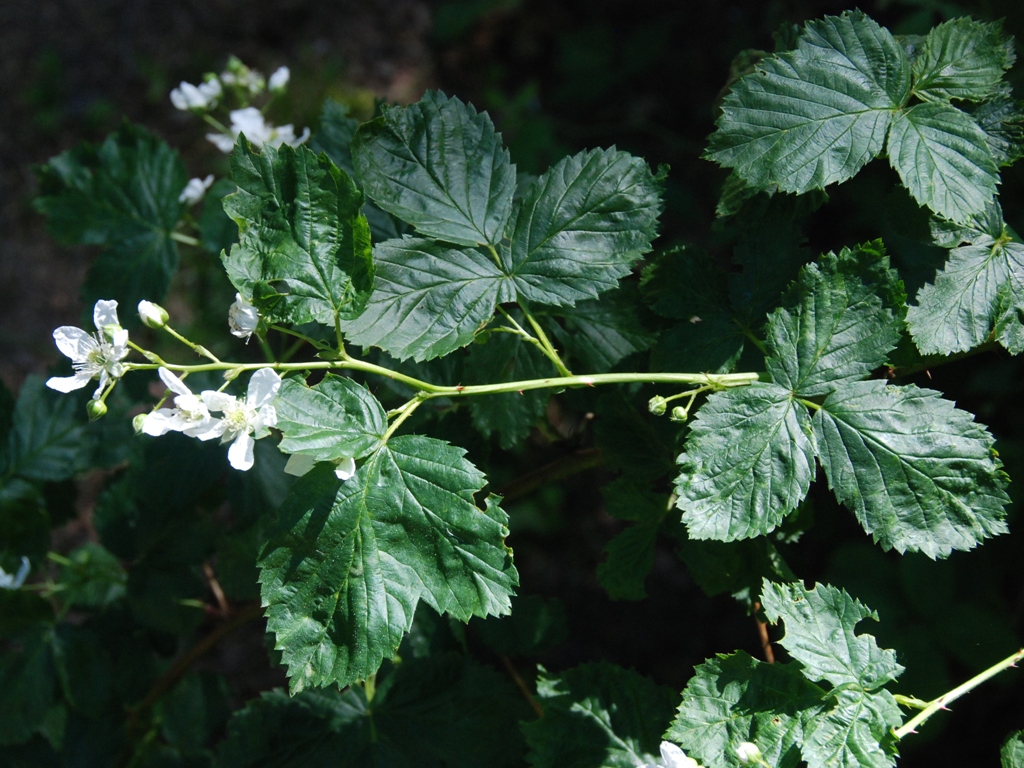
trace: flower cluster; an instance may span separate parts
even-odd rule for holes
[[[207,133],[206,138],[224,153],[230,153],[238,136],[243,134],[253,146],[260,148],[266,145],[277,149],[284,144],[294,147],[304,143],[310,136],[309,128],[305,129],[301,136],[296,136],[293,125],[274,126],[266,121],[260,110],[254,107],[247,107],[242,109],[232,110],[229,115],[231,123],[229,133]]]
[[[182,81],[179,86],[171,91],[170,98],[175,108],[184,111],[205,112],[216,107],[223,93],[222,84],[215,76],[208,76],[207,80],[202,83],[195,85]]]
[[[128,355],[128,332],[120,326],[117,315],[117,302],[112,300],[100,300],[95,304],[93,316],[96,333],[91,334],[77,327],[61,326],[52,333],[59,350],[71,360],[75,374],[70,377],[52,377],[45,382],[47,386],[60,392],[66,393],[85,387],[92,379],[99,378],[99,384],[92,398],[99,398],[110,384],[124,374],[124,367],[121,361]]]
[[[667,741],[663,741],[660,746],[661,760],[660,764],[645,764],[640,768],[703,768],[695,759],[689,757],[676,745]]]
[[[251,376],[245,400],[222,392],[206,390],[197,396],[171,370],[161,367],[157,372],[169,390],[174,393],[174,409],[160,408],[145,416],[141,429],[146,435],[159,436],[174,430],[203,441],[218,438],[224,443],[231,443],[228,452],[229,463],[236,469],[244,471],[250,469],[254,462],[254,440],[267,436],[277,420],[276,410],[271,403],[281,386],[281,377],[270,368],[259,369]],[[220,417],[214,417],[212,413],[221,413]]]

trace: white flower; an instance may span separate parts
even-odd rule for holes
[[[269,90],[273,92],[282,92],[286,87],[290,78],[290,69],[286,66],[282,66],[272,73],[268,81]]]
[[[281,387],[281,377],[270,368],[261,368],[250,379],[245,400],[219,392],[207,390],[201,396],[204,403],[210,411],[223,413],[223,417],[214,425],[211,436],[221,436],[221,443],[232,442],[228,452],[229,463],[236,469],[244,471],[252,467],[254,440],[269,435],[269,427],[276,425],[276,409],[270,404]]]
[[[259,322],[259,315],[254,306],[242,297],[240,293],[236,293],[236,300],[229,308],[228,322],[231,334],[239,338],[244,338],[247,343],[251,336],[257,329]]]
[[[742,764],[750,764],[755,763],[759,764],[763,763],[762,754],[756,744],[749,742],[741,742],[736,749],[736,754]]]
[[[663,741],[660,746],[660,750],[662,759],[659,765],[646,764],[641,768],[702,768],[700,764],[692,758],[686,756],[684,752],[676,745],[667,741]]]
[[[125,371],[121,362],[128,354],[128,332],[120,327],[116,312],[117,302],[113,300],[99,300],[95,306],[93,315],[97,333],[91,334],[77,327],[64,326],[57,328],[52,334],[60,351],[71,359],[75,373],[72,377],[52,377],[45,382],[48,387],[66,393],[82,388],[93,378],[99,378],[99,384],[92,398],[98,398],[110,381],[121,377]]]
[[[156,329],[164,327],[169,322],[169,315],[166,309],[157,304],[145,300],[141,300],[138,305],[137,310],[141,320],[148,327]]]
[[[202,200],[206,192],[211,186],[215,177],[211,174],[204,179],[196,178],[191,178],[182,191],[178,198],[178,202],[191,206]]]
[[[220,81],[216,79],[211,79],[196,86],[186,82],[182,81],[178,88],[172,90],[170,96],[173,105],[178,109],[184,111],[205,111],[214,107],[222,94],[222,87]]]
[[[160,367],[157,372],[167,388],[176,394],[174,401],[175,409],[162,408],[147,414],[142,422],[141,431],[147,435],[160,436],[170,431],[179,431],[188,436],[206,440],[221,436],[223,430],[217,431],[220,420],[212,417],[204,401],[192,393],[180,378],[166,368]]]
[[[0,589],[13,590],[17,590],[22,586],[30,570],[30,563],[28,557],[22,556],[20,567],[16,575],[8,574],[0,567]]]
[[[277,148],[284,144],[294,147],[304,143],[311,134],[307,127],[301,137],[296,137],[294,128],[292,124],[276,127],[267,123],[262,113],[256,107],[245,107],[247,108],[230,111],[231,129],[231,137],[221,133],[207,134],[207,138],[223,152],[230,153],[238,136],[242,133],[255,148],[260,148],[266,145]]]
[[[291,454],[284,468],[284,472],[296,476],[302,476],[311,470],[316,462],[315,458],[309,454]],[[349,479],[356,473],[356,466],[353,458],[343,458],[336,462],[335,473],[339,480],[344,481]]]

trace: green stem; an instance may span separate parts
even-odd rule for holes
[[[171,239],[184,244],[192,246],[199,246],[201,241],[199,239],[177,232],[171,232],[170,237]]]
[[[570,377],[573,375],[563,362],[541,326],[537,320],[533,316],[524,300],[518,302],[520,308],[536,334],[542,349],[558,370],[563,377]]]
[[[331,349],[328,345],[314,339],[301,333],[285,327],[277,325],[270,325],[269,328],[284,334],[290,335],[309,344],[319,350],[327,350]]]
[[[499,270],[502,270],[502,264],[499,256],[494,246],[488,243],[486,246]]]
[[[176,331],[170,325],[164,325],[163,330],[176,339],[190,348],[199,355],[207,358],[216,364],[221,364],[221,361],[204,347],[189,340]]]
[[[389,426],[382,438],[382,443],[387,443],[388,439],[393,435],[398,428],[419,406],[426,398],[422,396],[418,395],[399,408],[398,415],[394,422]]]
[[[969,692],[984,682],[1005,670],[1016,666],[1024,657],[1024,648],[1013,654],[990,667],[959,686],[933,700],[909,721],[893,731],[894,735],[900,739],[916,731],[917,727],[921,725],[937,712],[948,708],[947,705]]]
[[[203,114],[203,120],[220,132],[228,136],[233,136],[232,131],[231,131],[219,121],[208,114]]]

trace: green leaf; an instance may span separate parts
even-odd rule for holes
[[[328,461],[345,458],[360,458],[377,450],[387,429],[387,418],[384,410],[366,387],[342,376],[328,374],[317,384],[310,388],[299,378],[285,378],[274,404],[278,420],[276,426],[284,434],[279,449],[285,453],[310,455],[317,461]]]
[[[812,728],[802,748],[803,756],[810,768],[888,768],[895,765],[895,740],[891,730],[902,723],[902,713],[891,694],[884,690],[868,695],[852,690],[841,690],[832,693],[833,706],[810,724]]]
[[[776,623],[781,620],[785,623],[785,635],[777,641],[803,666],[802,672],[809,680],[827,681],[835,687],[853,685],[864,691],[873,691],[896,679],[904,668],[896,662],[895,651],[879,649],[872,635],[855,634],[856,625],[865,618],[879,620],[876,614],[844,591],[819,583],[809,590],[798,583],[778,584],[765,579],[762,588],[762,605],[769,621]]]
[[[405,659],[379,684],[370,707],[361,689],[304,691],[291,697],[281,690],[267,692],[247,705],[230,721],[228,738],[219,746],[217,768],[255,768],[271,764],[280,768],[304,768],[327,765],[343,768],[361,768],[365,766],[415,766],[426,768],[511,768],[522,765],[523,743],[516,724],[528,714],[521,696],[500,673],[448,653],[427,659]]]
[[[28,376],[22,386],[13,416],[13,425],[7,436],[5,475],[44,481],[58,481],[68,479],[86,468],[89,458],[85,421],[79,400],[46,388],[42,379],[36,376]]]
[[[803,396],[822,396],[845,382],[862,379],[885,361],[887,353],[896,347],[900,337],[900,321],[894,316],[892,305],[902,298],[902,287],[895,272],[888,269],[888,259],[880,249],[869,245],[853,251],[844,249],[840,255],[826,254],[819,263],[805,266],[778,310],[770,317],[767,330],[768,357],[765,364],[775,383]],[[890,299],[884,302],[879,293]]]
[[[68,606],[103,607],[125,596],[126,573],[119,560],[97,542],[87,542],[68,555],[67,562],[58,561],[62,566],[57,582],[61,602]]]
[[[713,393],[701,408],[691,428],[684,453],[679,458],[680,474],[676,482],[677,502],[691,538],[731,541],[765,534],[777,527],[804,497],[814,476],[814,438],[806,409],[793,401],[789,391],[776,385],[757,383],[750,386]]]
[[[47,216],[50,232],[62,243],[106,246],[87,273],[82,302],[91,308],[97,299],[116,299],[122,307],[135,307],[140,300],[162,301],[178,263],[178,249],[171,237],[185,207],[177,200],[187,181],[187,173],[178,152],[143,129],[126,123],[97,147],[85,143],[50,160],[49,164],[35,169],[40,181],[40,195],[35,202],[36,209]],[[128,326],[138,321],[132,312],[121,319]]]
[[[323,155],[317,157],[307,147],[264,147],[257,156],[244,138],[240,138],[231,157],[232,178],[239,190],[223,199],[224,210],[239,226],[240,240],[222,260],[232,283],[244,297],[250,298],[262,316],[273,322],[304,323],[314,321],[333,328],[338,320],[356,316],[365,304],[373,281],[369,229],[360,211],[364,199],[351,180]]]
[[[1024,309],[1018,298],[1018,287],[1024,280],[1024,244],[1000,241],[979,240],[978,244],[953,249],[943,270],[936,275],[934,282],[921,288],[916,299],[917,305],[909,307],[907,318],[908,327],[918,348],[925,354],[947,354],[969,350],[985,341],[1000,315],[1000,290],[1004,291],[1004,314],[1008,305],[1015,310]]]
[[[1017,280],[1009,280],[1001,286],[997,296],[994,333],[997,341],[1014,356],[1024,352],[1024,282]]]
[[[711,135],[707,158],[732,169],[748,184],[761,190],[777,185],[782,191],[802,193],[851,178],[869,161],[882,152],[893,113],[904,105],[910,96],[911,67],[900,45],[891,34],[858,10],[808,23],[794,51],[774,55],[758,63],[754,72],[738,80],[724,101],[716,132]]]
[[[643,600],[647,595],[644,584],[654,562],[654,547],[659,526],[657,522],[646,522],[627,527],[612,539],[605,547],[606,559],[598,565],[596,575],[601,586],[612,600]]]
[[[572,305],[615,287],[618,280],[629,272],[634,262],[650,250],[652,241],[657,233],[657,218],[661,210],[660,180],[652,174],[646,162],[625,152],[610,149],[585,151],[560,161],[530,186],[518,206],[510,245],[503,246],[501,254],[503,269],[513,281],[520,295],[531,301],[551,305]]]
[[[376,273],[374,289],[365,311],[356,319],[343,325],[346,337],[353,343],[365,346],[378,346],[399,359],[411,357],[418,361],[442,356],[471,342],[475,335],[490,319],[498,303],[514,300],[510,287],[494,262],[478,251],[454,249],[426,239],[405,237],[378,245],[374,250]]]
[[[472,345],[465,363],[468,384],[485,384],[534,379],[554,375],[554,368],[535,346],[524,341],[520,336],[509,333],[491,331],[485,343]],[[486,437],[497,432],[502,449],[512,449],[525,437],[544,414],[550,394],[546,389],[485,396],[472,398],[469,405],[474,426]]]
[[[1000,752],[1001,762],[1001,768],[1024,768],[1024,729],[1011,734],[1003,745]]]
[[[975,423],[971,414],[958,409],[937,392],[912,386],[888,386],[882,381],[866,381],[847,384],[828,396],[814,417],[815,447],[830,485],[839,500],[851,508],[866,531],[886,549],[920,551],[932,558],[945,557],[953,550],[968,550],[987,537],[1005,533],[1006,478],[992,449],[993,438],[982,425]]]
[[[657,761],[662,733],[669,722],[676,697],[670,689],[657,685],[635,672],[608,664],[586,664],[554,676],[542,671],[537,683],[537,695],[544,710],[544,717],[521,726],[530,749],[528,763],[535,768],[630,768]]]
[[[383,658],[391,656],[410,627],[417,602],[422,599],[434,609],[466,622],[470,616],[500,615],[509,611],[509,598],[519,579],[503,540],[508,533],[505,514],[490,500],[485,511],[477,507],[472,497],[483,485],[483,475],[463,458],[463,451],[438,440],[417,436],[397,437],[368,458],[351,480],[340,484],[330,467],[316,467],[296,484],[278,512],[278,524],[260,558],[262,598],[268,609],[269,629],[275,633],[289,672],[293,693],[313,685],[348,685],[376,672]]]
[[[944,217],[957,222],[966,222],[971,215],[982,213],[996,194],[999,178],[998,169],[988,148],[988,140],[984,131],[964,112],[945,104],[926,103],[917,105],[898,114],[893,121],[888,144],[889,161],[915,200]]]
[[[1024,108],[1021,103],[1013,98],[1010,86],[1005,84],[997,97],[975,106],[971,111],[971,116],[985,133],[989,150],[996,164],[1001,167],[1011,165],[1024,156]]]
[[[319,126],[310,143],[312,150],[317,153],[325,153],[339,168],[350,176],[355,176],[351,150],[352,141],[360,124],[358,120],[348,115],[348,107],[329,98],[324,101],[319,118]],[[373,241],[378,242],[403,236],[409,228],[403,223],[367,200],[363,206],[362,211],[368,222]]]
[[[676,717],[666,734],[667,738],[679,742],[687,754],[707,766],[740,766],[735,750],[741,742],[755,742],[770,765],[780,768],[796,768],[801,758],[800,750],[811,730],[807,722],[822,709],[823,690],[803,677],[792,664],[763,664],[742,651],[729,655],[720,655],[698,666],[683,693]]]
[[[50,646],[50,629],[40,628],[22,635],[16,647],[5,651],[0,657],[0,745],[18,744],[29,740],[34,730],[41,725],[52,703],[55,683]]]
[[[952,99],[982,101],[996,94],[1004,74],[1012,65],[1015,59],[1012,39],[1004,34],[1001,22],[983,23],[966,18],[957,18],[941,24],[929,31],[920,53],[913,62],[914,93],[922,99],[948,102]]]
[[[639,297],[636,292],[619,289],[593,301],[581,302],[573,308],[559,311],[566,327],[556,326],[554,332],[559,341],[582,366],[588,372],[599,373],[608,371],[619,362],[630,355],[649,349],[655,343],[655,335],[644,325],[639,312]]]
[[[459,245],[499,244],[511,215],[516,173],[489,117],[457,99],[429,90],[418,103],[405,107],[385,107],[383,116],[361,126],[356,133],[351,150],[358,180],[368,195],[384,210],[413,225],[420,234]]]

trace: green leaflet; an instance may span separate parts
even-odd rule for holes
[[[638,310],[639,294],[624,285],[596,300],[577,303],[575,307],[558,310],[558,316],[562,318],[565,327],[556,324],[552,332],[574,360],[578,360],[586,371],[596,373],[609,371],[619,362],[630,355],[649,349],[654,344],[655,336],[645,325]]]
[[[965,18],[949,20],[929,31],[919,56],[913,62],[914,93],[922,99],[948,102],[952,99],[982,101],[996,94],[1004,74],[1012,65],[1015,59],[1012,39],[1004,34],[1001,22],[981,23]]]
[[[240,138],[231,157],[233,179],[239,191],[224,198],[224,209],[239,226],[240,241],[221,257],[231,282],[244,297],[250,297],[262,316],[273,322],[305,323],[314,321],[334,328],[339,320],[353,317],[361,311],[369,295],[373,274],[368,226],[360,211],[364,199],[350,178],[323,155],[315,156],[307,147],[263,147],[260,154],[254,153],[245,139]]]
[[[509,611],[509,598],[519,580],[505,544],[506,516],[490,498],[486,511],[477,507],[472,497],[483,485],[483,477],[463,456],[463,451],[433,438],[407,436],[395,438],[368,458],[351,480],[340,484],[329,467],[316,467],[296,484],[278,512],[278,524],[259,559],[262,600],[268,608],[269,629],[274,632],[295,693],[309,686],[348,685],[376,672],[382,660],[395,652],[420,600],[465,622],[472,616],[500,615]]]
[[[684,454],[679,457],[680,474],[676,482],[677,502],[691,538],[731,541],[765,534],[777,527],[804,497],[814,476],[814,438],[806,408],[794,401],[789,390],[774,384],[755,383],[749,386],[712,394],[701,408],[691,427]]]
[[[180,154],[143,129],[126,123],[96,148],[85,143],[52,159],[47,165],[35,168],[40,182],[40,195],[35,202],[36,209],[47,216],[50,233],[61,242],[105,246],[89,270],[83,290],[83,304],[91,308],[97,299],[116,299],[123,308],[135,308],[140,300],[162,301],[178,263],[178,248],[170,236],[182,214],[183,204],[177,201],[188,179]],[[128,327],[138,322],[134,312],[126,313],[122,320]]]
[[[996,340],[1014,356],[1024,351],[1024,282],[1015,279],[1009,280],[1000,287],[997,297],[996,306],[996,317],[994,331]]]
[[[51,630],[47,628],[36,628],[21,635],[15,648],[6,650],[0,657],[0,745],[16,744],[29,740],[33,731],[41,725],[52,703],[55,684],[51,647]]]
[[[497,245],[503,236],[511,213],[516,174],[489,117],[455,98],[449,98],[442,93],[428,91],[418,103],[405,107],[385,107],[383,116],[361,126],[356,133],[351,150],[357,177],[368,195],[384,210],[413,225],[420,234],[458,245],[471,246],[484,244]]]
[[[999,179],[998,168],[989,150],[986,134],[969,115],[946,104],[925,103],[901,112],[893,121],[887,146],[890,163],[914,198],[940,215],[957,222],[965,222],[974,214],[982,212],[995,196]]]
[[[985,133],[988,147],[994,161],[1001,167],[1013,164],[1024,155],[1024,110],[1021,103],[1013,99],[1010,85],[1004,84],[997,97],[975,106],[971,111],[971,116]]]
[[[6,436],[6,445],[0,445],[0,467],[5,478],[18,477],[40,481],[58,481],[70,478],[87,467],[90,456],[85,424],[79,399],[46,388],[41,377],[29,376],[23,384],[12,416],[12,425]]]
[[[683,693],[676,717],[665,736],[680,743],[687,754],[707,766],[740,766],[735,750],[744,741],[755,743],[770,764],[778,768],[796,768],[801,758],[800,750],[809,730],[808,721],[821,711],[824,691],[802,676],[793,664],[763,664],[742,651],[729,655],[721,654],[697,667]]]
[[[492,330],[485,343],[472,345],[465,361],[466,384],[483,384],[525,380],[554,375],[553,365],[536,348],[517,335]],[[548,390],[531,390],[527,392],[502,394],[471,398],[469,406],[474,426],[486,437],[497,433],[502,448],[512,449],[525,437],[544,414],[550,395]]]
[[[654,552],[657,534],[661,523],[669,510],[664,495],[651,491],[646,484],[632,482],[629,478],[624,476],[603,487],[606,512],[618,519],[637,521],[616,535],[605,547],[606,559],[597,566],[597,579],[612,600],[639,600],[646,597],[645,582],[654,562]]]
[[[58,561],[62,566],[57,582],[60,587],[60,598],[63,604],[88,607],[103,607],[120,599],[125,595],[126,573],[117,557],[95,542],[87,542],[69,554],[66,562]]]
[[[939,353],[944,354],[969,350],[986,340],[993,326],[1008,310],[1019,311],[1024,309],[1018,287],[1024,282],[1024,245],[999,239],[994,242],[989,238],[982,238],[975,244],[954,249],[942,271],[937,274],[933,283],[923,287],[916,296],[917,305],[909,308],[907,316],[908,327],[920,351],[925,354]]]
[[[523,742],[516,722],[529,716],[524,701],[508,680],[496,671],[452,654],[436,654],[427,659],[407,658],[393,668],[379,684],[370,707],[361,688],[309,690],[290,696],[282,690],[273,690],[252,701],[230,721],[228,736],[218,749],[218,768],[257,768],[272,764],[281,768],[300,768],[329,765],[339,768],[361,768],[369,765],[438,768],[511,768],[522,764]]]
[[[686,752],[706,765],[739,766],[735,751],[742,740],[755,743],[773,767],[794,768],[803,760],[811,768],[830,766],[884,768],[895,764],[895,740],[890,730],[901,723],[901,714],[891,694],[879,686],[894,679],[902,671],[892,650],[880,650],[871,636],[854,634],[858,621],[875,614],[843,592],[823,584],[808,590],[797,584],[776,584],[765,580],[762,585],[762,599],[769,621],[784,620],[786,633],[781,642],[799,664],[764,664],[743,653],[720,656],[701,665],[683,693],[682,703],[667,736],[680,742]]]
[[[542,670],[537,682],[537,696],[544,709],[544,717],[522,726],[530,751],[527,758],[533,768],[635,768],[639,765],[657,762],[662,733],[670,719],[675,696],[670,689],[655,684],[635,672],[608,664],[586,664],[554,676]]]
[[[366,387],[342,376],[328,374],[317,384],[310,388],[298,378],[285,378],[274,404],[278,420],[276,426],[284,434],[279,449],[285,453],[310,455],[317,461],[328,461],[345,458],[360,458],[378,449],[387,427],[387,417],[382,407]]]
[[[857,10],[807,23],[794,51],[774,55],[760,62],[754,72],[738,80],[724,101],[716,132],[711,136],[706,157],[736,171],[745,182],[761,190],[776,185],[783,191],[802,193],[850,178],[882,151],[893,112],[905,104],[910,95],[911,68],[901,48],[889,32]]]
[[[404,237],[377,245],[373,253],[376,270],[374,290],[365,311],[356,319],[343,325],[347,339],[356,344],[378,346],[399,359],[411,357],[420,361],[442,356],[469,343],[491,317],[498,303],[514,300],[508,283],[493,261],[479,251],[454,249],[427,239]]]
[[[825,254],[819,263],[805,266],[784,299],[784,305],[770,316],[767,331],[767,368],[775,383],[805,397],[824,395],[843,383],[862,379],[885,361],[886,354],[897,346],[900,336],[900,324],[892,309],[903,305],[902,285],[893,270],[888,269],[888,259],[880,248],[872,244],[851,251],[845,248],[839,255]]]
[[[873,691],[896,679],[904,668],[896,662],[895,651],[879,649],[873,636],[855,634],[856,625],[866,617],[878,621],[878,616],[844,591],[820,584],[808,591],[798,584],[776,584],[766,580],[763,584],[761,601],[768,619],[771,623],[785,622],[786,634],[777,641],[804,667],[800,670],[809,680],[829,682],[835,687],[851,684],[866,691]]]
[[[1024,768],[1024,731],[1017,731],[1011,735],[1003,745],[1000,752],[1001,762],[1001,768]]]
[[[503,246],[501,254],[503,269],[513,281],[520,295],[528,300],[550,305],[572,305],[614,287],[640,257],[651,249],[661,208],[659,180],[652,175],[646,162],[627,153],[611,149],[586,151],[559,161],[529,187],[518,206],[510,245]]]
[[[910,386],[887,386],[882,380],[848,383],[828,396],[813,418],[817,454],[836,497],[852,509],[867,532],[886,549],[920,551],[932,558],[949,556],[950,551],[971,549],[984,539],[1007,531],[1003,509],[1009,501],[1004,489],[1007,480],[992,449],[993,439],[986,429],[937,392]]]

